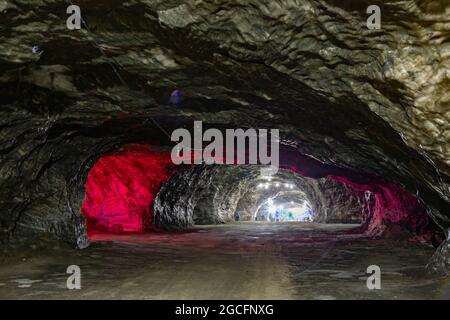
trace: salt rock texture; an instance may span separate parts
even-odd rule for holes
[[[81,210],[86,220],[88,231],[119,232],[144,232],[152,229],[153,225],[153,202],[160,188],[174,172],[175,168],[168,153],[158,152],[151,150],[150,146],[142,145],[129,145],[116,152],[104,155],[94,166],[88,174],[86,185],[86,197]]]

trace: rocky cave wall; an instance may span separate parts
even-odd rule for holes
[[[102,156],[95,164],[88,174],[86,184],[86,196],[81,211],[86,219],[87,231],[91,233],[97,231],[121,233],[122,232],[145,232],[153,229],[153,202],[162,184],[166,183],[169,178],[176,170],[169,153],[151,149],[149,145],[127,145],[111,153]]]
[[[366,212],[365,208],[367,204],[364,195],[364,193],[353,189],[345,184],[338,181],[326,178],[320,178],[313,187],[318,191],[314,192],[310,192],[309,196],[317,208],[318,215],[315,217],[314,221],[325,223],[361,223],[367,220]]]
[[[259,171],[239,166],[201,165],[197,165],[191,168],[179,171],[171,177],[167,184],[162,187],[154,203],[155,221],[156,226],[168,230],[188,228],[195,223],[200,224],[213,224],[230,222],[234,220],[234,214],[239,200],[242,195],[250,186],[255,178],[259,175]]]
[[[444,234],[437,224],[433,221],[426,207],[415,197],[406,191],[400,186],[390,181],[384,181],[376,178],[368,183],[356,183],[342,177],[334,176],[329,176],[330,179],[340,181],[357,192],[359,196],[359,201],[364,204],[364,227],[369,235],[392,237],[399,237],[403,236],[416,238],[417,240],[435,244],[439,244],[445,239]],[[362,196],[365,201],[361,202]]]

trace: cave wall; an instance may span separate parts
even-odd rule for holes
[[[88,232],[100,231],[107,232],[145,232],[153,229],[153,202],[162,184],[166,183],[168,179],[176,169],[170,158],[170,153],[151,149],[150,145],[127,145],[111,153],[102,156],[88,173],[86,184],[86,196],[81,211],[86,219]]]
[[[316,192],[311,192],[309,195],[312,199],[318,213],[315,217],[313,221],[325,223],[361,223],[367,218],[364,214],[364,206],[365,204],[364,193],[353,189],[345,184],[338,181],[326,178],[322,178],[317,181],[315,186]]]
[[[2,165],[0,169],[0,179],[3,192],[0,201],[1,214],[0,219],[1,232],[0,239],[4,241],[13,240],[46,240],[59,239],[83,247],[88,245],[85,222],[80,210],[84,199],[85,181],[89,169],[100,155],[111,146],[105,140],[101,144],[96,138],[79,137],[75,134],[68,133],[61,136],[52,138],[48,136],[49,127],[42,123],[38,131],[31,129],[22,131],[14,142],[18,145],[14,152],[2,155]],[[4,136],[5,142],[9,142]]]
[[[212,224],[223,223],[234,221],[234,214],[240,198],[254,178],[259,175],[259,171],[255,170],[249,170],[245,167],[235,166],[205,165],[198,165],[188,169],[181,170],[171,177],[167,184],[162,187],[155,201],[154,209],[155,213],[155,226],[169,230],[188,228],[194,224],[194,218],[200,224]]]
[[[381,180],[376,178],[367,183],[356,183],[342,177],[331,176],[328,178],[339,181],[359,192],[359,201],[364,204],[364,227],[368,235],[390,237],[406,237],[415,238],[420,241],[431,243],[433,241],[441,242],[444,238],[441,228],[433,220],[426,207],[415,197],[394,182]]]

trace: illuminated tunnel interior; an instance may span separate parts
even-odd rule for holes
[[[165,230],[186,230],[195,225],[225,224],[240,221],[282,222],[295,221],[342,224],[360,224],[358,231],[375,236],[404,237],[435,245],[443,241],[444,235],[428,214],[424,206],[400,186],[390,181],[384,181],[377,177],[369,177],[363,182],[351,182],[347,178],[330,174],[313,178],[307,176],[311,169],[303,167],[303,171],[293,166],[281,170],[275,175],[262,176],[259,166],[245,165],[192,165],[178,168],[172,163],[169,152],[159,151],[149,145],[132,144],[123,146],[102,156],[89,171],[86,182],[86,195],[81,210],[86,220],[87,233],[91,235],[97,233],[141,233]]]
[[[0,1],[0,176],[0,298],[29,299],[450,299],[450,155],[449,6],[446,0],[374,1],[383,11],[380,30],[366,29],[368,1],[310,0],[186,1],[81,1],[82,29],[66,29],[66,1]],[[83,276],[81,290],[68,290],[62,276],[70,265],[80,266]],[[381,270],[381,282],[372,283],[371,270]]]

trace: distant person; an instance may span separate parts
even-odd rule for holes
[[[306,214],[306,216],[304,221],[308,222],[312,222],[313,218],[313,211],[309,208],[308,207]]]
[[[281,220],[281,213],[278,209],[275,214],[275,221],[278,222]]]
[[[294,219],[293,213],[292,212],[288,212],[288,215],[287,220],[289,221],[293,221]]]
[[[240,219],[240,213],[239,212],[235,212],[234,219],[235,217],[235,221],[239,221]]]

